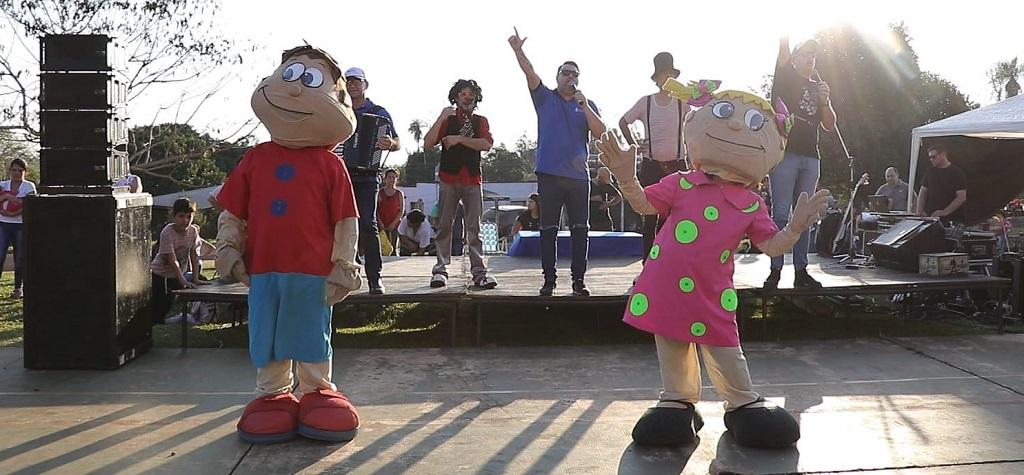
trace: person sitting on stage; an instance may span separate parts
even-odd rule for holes
[[[894,167],[890,167],[885,170],[885,176],[886,182],[879,187],[875,194],[887,197],[889,202],[889,211],[907,211],[907,205],[909,190],[909,185],[900,179],[898,170]]]
[[[431,242],[433,235],[430,225],[425,223],[426,218],[423,212],[417,209],[413,209],[406,216],[399,225],[398,229],[399,243],[399,255],[404,256],[421,256],[430,254],[432,249]]]
[[[445,287],[448,277],[447,268],[451,260],[454,224],[458,207],[462,203],[465,241],[468,245],[473,285],[487,290],[497,286],[497,281],[487,274],[487,269],[483,259],[483,246],[480,236],[482,209],[482,176],[480,162],[482,153],[491,149],[493,142],[486,117],[475,113],[482,96],[482,88],[473,80],[458,79],[448,92],[448,101],[452,104],[444,109],[424,138],[424,148],[429,149],[441,144],[441,153],[439,167],[439,212],[436,237],[437,261],[432,270],[431,287]]]
[[[967,185],[966,176],[962,169],[950,162],[946,147],[942,144],[934,144],[928,148],[928,157],[932,165],[927,171],[920,190],[916,210],[917,215],[924,216],[938,217],[946,224],[963,221],[962,207],[967,198]]]
[[[251,107],[272,138],[251,148],[228,176],[216,200],[224,209],[218,220],[217,271],[248,285],[249,354],[256,371],[256,398],[247,404],[237,425],[238,437],[248,443],[278,443],[299,436],[338,443],[355,438],[360,419],[354,407],[332,381],[332,307],[361,286],[360,267],[355,263],[359,217],[352,184],[344,163],[332,150],[354,132],[356,117],[341,86],[342,73],[336,61],[325,51],[306,45],[284,51],[278,69],[262,80],[251,96]],[[302,394],[300,401],[292,391]]]
[[[645,412],[632,431],[634,442],[644,445],[679,445],[691,443],[704,422],[694,406],[700,399],[701,371],[697,353],[699,349],[717,394],[725,400],[725,425],[739,444],[754,447],[779,448],[791,446],[799,437],[799,423],[784,409],[769,403],[754,390],[740,343],[736,318],[738,296],[733,284],[733,253],[745,235],[768,256],[781,256],[824,211],[829,191],[821,189],[810,198],[801,192],[786,227],[780,232],[761,198],[752,190],[782,159],[786,133],[792,120],[780,102],[773,108],[766,100],[745,92],[724,91],[694,102],[708,104],[688,114],[684,120],[686,149],[696,171],[672,173],[650,187],[641,188],[635,173],[636,145],[624,152],[613,135],[605,133],[597,143],[601,160],[618,177],[621,191],[631,206],[641,214],[667,216],[667,223],[660,231],[630,295],[624,317],[626,324],[654,334],[664,387],[658,404]],[[694,89],[695,98],[700,93],[699,84]]]
[[[515,238],[519,231],[539,231],[540,225],[540,199],[538,193],[532,193],[527,200],[527,209],[522,211],[517,218],[516,222],[513,227],[512,234],[512,238]]]
[[[356,149],[355,134],[336,148],[335,153],[340,152],[346,161],[354,190],[359,212],[359,248],[362,252],[369,293],[376,295],[385,293],[385,288],[381,280],[382,263],[376,207],[378,190],[381,181],[378,171],[373,170],[367,171],[354,169],[360,153],[368,152]],[[357,124],[356,135],[360,132],[358,125],[362,114],[369,114],[381,116],[387,121],[388,132],[373,145],[377,150],[396,151],[400,149],[400,141],[391,116],[385,108],[372,102],[365,94],[369,86],[364,69],[354,67],[344,71],[345,91],[338,91],[342,96],[346,90],[351,98]]]

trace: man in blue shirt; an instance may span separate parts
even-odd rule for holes
[[[566,208],[571,235],[572,249],[571,275],[573,296],[590,296],[584,281],[587,263],[590,179],[587,161],[589,153],[588,146],[590,135],[597,136],[605,131],[606,127],[600,118],[597,106],[586,98],[577,87],[580,73],[578,65],[572,61],[566,61],[559,67],[556,79],[556,90],[545,87],[522,49],[525,38],[521,38],[517,30],[508,40],[526,77],[538,119],[538,144],[535,169],[541,205],[540,210],[541,257],[545,282],[539,293],[544,296],[551,296],[556,286],[556,247],[558,226],[562,208]]]
[[[357,166],[357,156],[359,152],[355,147],[356,137],[360,132],[360,120],[363,114],[371,114],[384,117],[388,124],[388,134],[380,138],[375,145],[377,149],[388,151],[400,150],[400,142],[390,115],[385,109],[369,100],[365,95],[368,84],[365,73],[362,69],[353,67],[345,71],[346,89],[351,98],[357,121],[357,127],[353,136],[334,150],[345,158],[351,180],[359,214],[359,247],[363,253],[363,262],[368,284],[368,293],[376,295],[383,294],[385,290],[380,277],[382,263],[376,213],[378,187],[380,186],[379,167],[372,169]]]

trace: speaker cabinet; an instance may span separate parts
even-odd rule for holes
[[[106,35],[89,35],[53,34],[40,37],[40,71],[107,71],[124,69],[123,61],[119,54],[119,50],[113,39]]]
[[[127,94],[126,85],[112,73],[41,73],[40,78],[41,85],[40,92],[40,110],[112,110],[127,101]]]
[[[109,186],[119,178],[126,175],[129,169],[127,153],[116,150],[81,150],[59,149],[40,149],[40,186],[45,187],[74,185],[85,186]]]
[[[40,111],[40,147],[47,148],[112,149],[126,143],[128,139],[128,131],[123,111],[49,111]]]
[[[916,273],[918,272],[920,254],[951,251],[951,246],[947,243],[942,225],[936,221],[929,221],[908,219],[896,224],[869,244],[870,251],[879,266]]]
[[[112,195],[40,195],[26,198],[24,234],[26,268],[24,318],[24,365],[31,369],[116,369],[149,349],[152,344],[151,322],[149,311],[151,285],[149,262],[151,253],[150,230],[152,198],[149,194],[124,194]]]

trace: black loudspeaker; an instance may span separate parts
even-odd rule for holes
[[[73,185],[88,186],[97,186],[110,185],[119,178],[126,175],[129,169],[127,153],[117,150],[82,150],[60,149],[40,149],[40,186],[44,187]]]
[[[908,219],[896,224],[869,244],[870,251],[879,266],[917,273],[919,269],[919,255],[927,253],[945,252],[952,250],[945,238],[945,233],[941,224],[936,221],[929,221]]]
[[[1024,255],[1012,252],[1006,252],[995,257],[996,276],[1011,279],[1012,283],[1010,295],[1010,300],[1014,313],[1019,316],[1024,314]]]
[[[44,148],[67,148],[112,149],[126,143],[128,138],[128,132],[125,117],[118,111],[49,111],[45,110],[40,112],[40,146]]]
[[[818,256],[831,258],[833,255],[832,249],[834,239],[837,234],[842,223],[842,219],[843,213],[829,213],[819,221],[815,235],[815,246]],[[846,244],[846,240],[842,240],[837,253],[848,251]]]
[[[39,101],[41,110],[110,110],[127,101],[126,85],[112,73],[41,73],[40,78],[41,84]]]
[[[106,35],[83,35],[58,34],[54,35],[46,35],[40,38],[40,71],[108,71],[118,69],[122,69],[121,60],[117,55],[117,47],[112,38]]]
[[[24,210],[24,235],[26,268],[24,316],[24,366],[31,369],[115,369],[147,351],[152,345],[151,320],[149,313],[151,282],[149,267],[150,249],[151,197],[147,194],[125,194],[111,195],[40,195],[26,198]]]

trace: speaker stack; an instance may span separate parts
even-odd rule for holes
[[[126,109],[126,90],[114,40],[107,35],[48,35],[40,38],[40,195],[27,198],[24,209],[24,233],[26,268],[24,318],[24,365],[31,369],[115,369],[147,351],[152,346],[151,321],[147,311],[150,297],[150,242],[151,196],[144,193],[133,194],[114,186],[115,181],[128,173]]]

